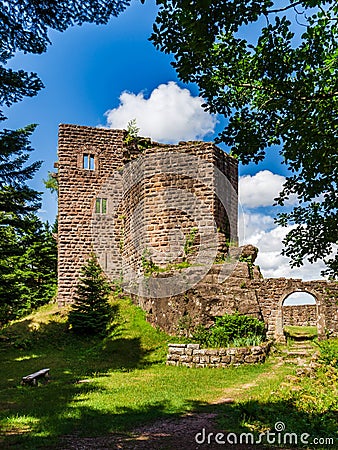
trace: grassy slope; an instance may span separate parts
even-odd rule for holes
[[[114,300],[119,304],[120,311],[116,326],[109,337],[102,342],[93,338],[79,339],[66,330],[65,318],[54,305],[43,307],[36,313],[11,325],[4,330],[0,345],[1,368],[0,387],[0,424],[6,432],[0,446],[13,445],[18,448],[44,448],[57,442],[57,437],[65,434],[90,435],[104,435],[111,432],[128,432],[136,425],[148,422],[160,417],[179,416],[189,410],[212,410],[220,413],[221,420],[220,425],[234,431],[251,428],[257,420],[272,428],[278,417],[276,406],[284,411],[291,407],[288,399],[277,400],[272,398],[286,376],[294,372],[294,366],[273,366],[273,360],[262,365],[224,369],[190,369],[182,367],[169,367],[164,364],[167,344],[172,338],[153,328],[145,321],[143,312],[131,304],[129,300]],[[52,379],[50,383],[35,388],[20,385],[21,377],[44,367],[50,367]],[[209,405],[212,400],[229,395],[240,401],[234,405]],[[258,418],[253,405],[260,406]],[[295,418],[299,412],[296,404],[294,408]],[[304,412],[302,418],[310,418],[308,412]],[[251,415],[250,424],[244,421]]]

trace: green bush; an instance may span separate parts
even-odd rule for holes
[[[319,361],[325,364],[326,365],[330,365],[334,367],[338,368],[338,339],[327,339],[329,340],[322,341],[317,343],[320,349],[320,354]]]
[[[203,346],[212,347],[224,347],[232,345],[236,346],[249,345],[255,345],[261,342],[265,339],[265,323],[255,318],[236,313],[231,315],[225,315],[221,317],[217,317],[214,324],[208,330],[201,326],[197,327],[193,335],[193,340]]]
[[[112,288],[106,280],[98,263],[96,256],[92,254],[86,265],[84,265],[81,271],[81,276],[76,290],[75,301],[68,316],[68,321],[72,331],[78,334],[89,335],[102,335],[106,334],[108,326],[113,317],[113,309],[109,303],[108,298]]]

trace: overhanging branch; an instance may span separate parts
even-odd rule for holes
[[[277,9],[272,10],[268,10],[267,13],[267,14],[276,13],[282,12],[295,7],[296,6],[302,4],[302,1],[298,1],[296,2],[291,4],[285,7]]]

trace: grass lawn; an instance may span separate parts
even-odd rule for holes
[[[295,339],[299,338],[304,339],[314,339],[318,334],[317,327],[311,326],[284,326],[284,331],[287,337],[293,338]]]
[[[52,448],[63,435],[89,436],[106,435],[113,432],[128,433],[136,426],[167,417],[178,417],[190,410],[219,412],[219,426],[231,431],[252,430],[259,431],[267,427],[273,428],[275,422],[291,413],[293,418],[289,425],[295,426],[298,417],[302,427],[321,416],[323,428],[327,436],[332,430],[332,417],[328,415],[336,406],[329,398],[333,391],[323,393],[319,386],[320,410],[312,405],[312,411],[300,406],[294,399],[293,393],[300,392],[290,390],[290,382],[284,385],[287,376],[295,374],[295,365],[275,365],[276,359],[271,358],[265,364],[225,369],[193,369],[165,366],[166,344],[174,339],[145,322],[144,313],[127,299],[114,299],[120,310],[115,325],[107,339],[79,338],[67,331],[65,316],[55,305],[48,305],[31,315],[8,326],[0,335],[1,374],[0,381],[0,425],[3,431],[0,447],[25,449]],[[51,382],[36,387],[21,386],[20,381],[23,376],[46,367],[50,368]],[[209,404],[213,401],[223,397],[232,397],[237,401],[233,404]]]

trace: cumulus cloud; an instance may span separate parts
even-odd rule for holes
[[[282,190],[282,187],[286,179],[282,175],[275,174],[268,170],[263,170],[252,176],[248,175],[242,176],[239,181],[239,189],[240,201],[242,205],[251,208],[271,206],[275,203],[274,200]],[[290,196],[290,199],[285,203],[292,204],[296,201],[296,196]]]
[[[150,137],[154,140],[169,143],[173,143],[183,140],[191,140],[202,139],[207,135],[214,132],[217,121],[216,117],[204,111],[201,105],[205,102],[199,97],[193,97],[188,89],[181,89],[174,81],[167,84],[162,84],[152,91],[148,99],[143,92],[136,94],[124,91],[119,97],[120,103],[118,107],[107,111],[105,114],[109,128],[126,129],[127,125],[130,120],[135,119],[140,130],[139,134],[143,136]]]
[[[274,226],[274,218],[268,215],[245,212],[242,210],[239,215],[239,231],[240,241],[242,245],[246,244],[250,244],[257,245],[257,243],[265,234],[269,230]]]
[[[322,279],[320,273],[325,267],[321,261],[311,264],[305,260],[304,265],[298,268],[291,268],[289,264],[289,259],[281,254],[283,246],[282,241],[287,233],[291,230],[291,227],[284,227],[276,226],[272,217],[268,215],[251,213],[242,211],[239,216],[239,233],[240,245],[249,244],[257,246],[259,250],[258,256],[256,262],[260,267],[262,273],[265,278],[276,278],[280,277],[293,278],[300,278],[304,280]]]
[[[320,272],[326,267],[322,262],[318,262],[311,264],[305,260],[303,267],[295,268],[291,268],[289,264],[289,259],[281,254],[283,246],[282,242],[287,233],[291,230],[291,227],[281,227],[276,225],[272,216],[261,212],[257,213],[254,208],[272,206],[285,181],[284,177],[273,173],[267,170],[263,170],[252,176],[249,175],[241,177],[239,183],[239,193],[241,206],[246,208],[240,211],[239,216],[239,236],[241,245],[250,244],[257,246],[259,250],[258,256],[256,262],[260,267],[262,273],[265,278],[272,277],[301,278],[305,280],[318,279],[322,278]],[[287,204],[295,203],[297,197],[293,196],[288,200]]]

